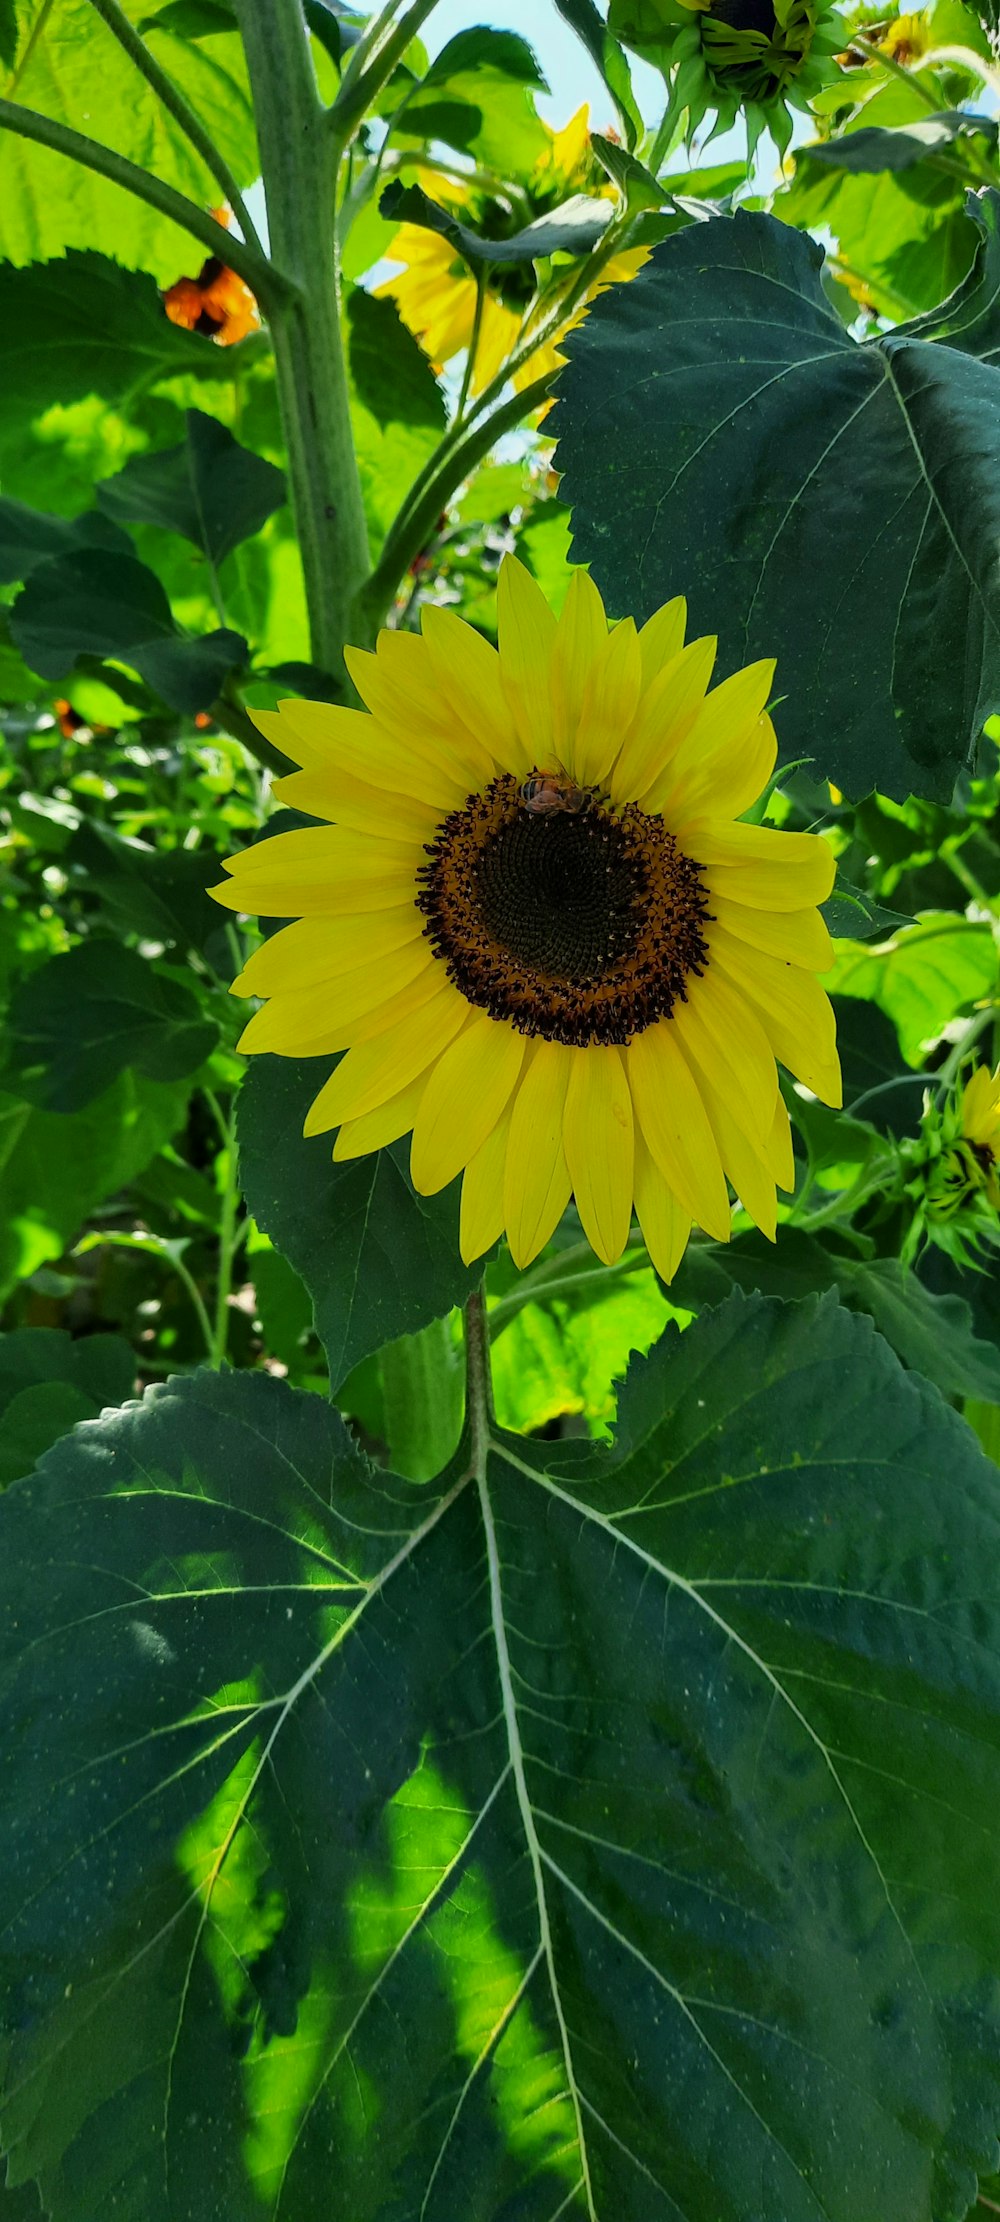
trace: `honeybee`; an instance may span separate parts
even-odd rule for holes
[[[565,773],[554,771],[535,772],[520,786],[520,797],[525,809],[535,816],[543,817],[561,813],[577,815],[589,807],[595,790],[577,785]]]

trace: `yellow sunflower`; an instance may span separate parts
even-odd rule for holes
[[[394,234],[387,253],[402,269],[374,289],[377,296],[392,296],[404,323],[421,343],[437,371],[472,343],[478,288],[469,266],[446,239],[415,224],[403,223]],[[524,325],[526,339],[539,318],[531,265],[497,266],[489,273],[469,390],[475,396],[493,381],[512,352]],[[561,131],[550,133],[550,144],[536,166],[527,189],[530,203],[538,212],[557,207],[575,192],[586,190],[598,198],[615,198],[615,188],[606,179],[599,181],[589,142],[589,109],[585,103]],[[558,351],[560,341],[583,319],[591,302],[610,285],[633,278],[652,250],[645,246],[610,257],[576,309],[513,377],[516,390],[562,366],[565,359]],[[430,174],[423,181],[437,201],[456,214],[469,214],[463,195]]]
[[[550,1238],[572,1195],[595,1253],[609,1264],[624,1250],[634,1205],[651,1257],[665,1280],[673,1276],[694,1220],[719,1241],[730,1233],[727,1175],[749,1215],[773,1238],[777,1186],[792,1186],[792,1146],[775,1058],[829,1104],[841,1101],[833,1012],[814,975],[831,963],[830,938],[815,906],[831,891],[834,857],[822,838],[738,822],[772,774],[777,744],[766,710],[774,664],[758,662],[710,689],[715,640],[684,642],[685,602],[671,601],[638,630],[630,618],[610,627],[596,586],[578,570],[558,622],[528,571],[507,556],[498,579],[499,651],[448,609],[424,607],[422,636],[385,630],[374,653],[347,652],[364,712],[294,699],[256,722],[302,768],[277,783],[278,798],[327,823],[269,838],[230,860],[217,898],[237,912],[295,918],[251,956],[233,992],[268,999],[243,1032],[242,1048],[301,1057],[347,1051],[310,1107],[307,1135],[338,1129],[335,1159],[369,1153],[411,1131],[410,1169],[418,1193],[434,1194],[462,1173],[461,1249],[469,1262],[506,1234],[515,1263],[524,1267]]]
[[[962,1135],[969,1147],[979,1172],[982,1187],[991,1206],[1000,1212],[1000,1064],[992,1075],[987,1066],[976,1068],[964,1089],[961,1106]]]

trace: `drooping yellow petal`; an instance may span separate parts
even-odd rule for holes
[[[697,1085],[670,1020],[665,1018],[631,1041],[626,1056],[636,1115],[652,1157],[684,1210],[716,1240],[729,1240],[730,1209],[718,1147]]]
[[[428,943],[416,939],[375,962],[369,960],[320,983],[275,996],[249,1020],[237,1046],[243,1054],[266,1051],[292,1056],[316,1055],[347,1047],[359,1022],[367,1018],[404,988],[413,988],[423,972],[430,972],[436,962]]]
[[[607,1264],[614,1264],[626,1246],[631,1220],[633,1185],[633,1105],[621,1053],[616,1047],[593,1045],[582,1053],[572,1053],[563,1124],[563,1141],[568,1172],[584,1231],[597,1255]]]
[[[636,800],[653,813],[663,807],[655,797],[660,787],[669,792],[669,765],[699,710],[712,672],[717,644],[713,636],[689,642],[671,661],[663,665],[643,695],[609,780],[612,800],[620,806]]]
[[[576,1053],[557,1044],[540,1041],[533,1044],[514,1097],[504,1174],[504,1216],[511,1255],[519,1269],[527,1265],[551,1236],[570,1198],[571,1184],[563,1147],[563,1121],[571,1061]]]
[[[641,664],[635,625],[629,618],[616,625],[591,668],[584,692],[578,733],[573,751],[572,768],[580,785],[603,785],[621,745],[622,736],[632,722],[641,692]]]
[[[777,1186],[790,1193],[794,1190],[796,1178],[791,1123],[786,1105],[779,1091],[772,1128],[768,1139],[766,1153],[768,1168]]]
[[[746,1212],[770,1241],[776,1236],[777,1204],[774,1181],[755,1144],[748,1138],[733,1114],[734,1105],[706,1082],[702,1091],[725,1171]]]
[[[411,902],[357,919],[353,917],[299,920],[272,935],[254,951],[230,990],[234,995],[266,998],[283,990],[296,991],[313,986],[367,960],[373,963],[408,944],[421,941],[424,921]]]
[[[674,830],[684,841],[690,827],[690,844],[697,848],[697,825],[703,817],[715,817],[725,808],[736,818],[757,801],[771,781],[777,759],[777,741],[771,718],[761,715],[751,729],[720,743],[713,752],[697,758],[692,746],[697,730],[688,736],[674,764],[675,781],[669,800],[664,805]]]
[[[420,619],[429,658],[443,693],[455,717],[488,749],[500,769],[520,770],[523,764],[514,722],[502,692],[498,652],[471,626],[450,610],[426,603]]]
[[[433,999],[409,1011],[387,1030],[349,1050],[311,1106],[304,1129],[306,1136],[323,1132],[380,1107],[428,1070],[470,1015],[470,1006],[452,985],[442,969],[441,983]]]
[[[583,778],[577,766],[577,740],[585,691],[593,667],[608,644],[608,627],[603,602],[595,584],[584,569],[575,569],[572,575],[564,606],[556,625],[550,663],[551,712],[555,763],[578,779]]]
[[[411,1131],[427,1082],[427,1074],[422,1074],[372,1112],[342,1124],[334,1144],[332,1154],[335,1161],[346,1161],[379,1150]]]
[[[716,920],[732,935],[765,953],[819,973],[829,970],[834,961],[834,951],[827,926],[819,911],[814,908],[771,914],[731,900],[722,893],[712,890],[712,910]]]
[[[300,770],[274,781],[272,791],[276,799],[287,807],[382,839],[397,840],[401,833],[419,843],[429,841],[444,813],[439,800],[437,807],[400,793],[390,796],[340,768],[337,772]]]
[[[505,1109],[480,1148],[467,1165],[463,1176],[460,1215],[460,1252],[464,1263],[469,1264],[493,1246],[504,1231],[504,1174],[511,1118],[511,1102]]]
[[[761,1140],[770,1132],[778,1089],[778,1077],[773,1051],[753,1007],[711,963],[705,976],[688,980],[687,1002],[677,1001],[670,1019],[689,1061],[733,1106],[738,1123],[753,1137]]]
[[[712,960],[755,1005],[772,1048],[787,1068],[822,1100],[836,1107],[842,1102],[841,1079],[835,1044],[835,1017],[828,999],[811,973],[765,955],[731,939],[720,927],[711,930]]]
[[[686,1248],[690,1236],[692,1220],[679,1203],[647,1149],[641,1130],[637,1124],[635,1131],[634,1177],[635,1207],[644,1242],[656,1271],[665,1283],[671,1282]]]
[[[556,619],[535,580],[513,555],[504,556],[498,576],[497,601],[498,632],[503,688],[519,734],[528,768],[548,769],[557,767],[549,684],[549,664],[556,634]]]
[[[786,911],[802,909],[824,901],[832,889],[836,867],[832,848],[818,835],[787,833],[773,828],[720,821],[699,822],[696,841],[691,846],[698,862],[706,868],[711,889],[730,899],[761,910]]]
[[[487,1012],[476,1012],[440,1057],[429,1078],[413,1133],[410,1163],[411,1178],[418,1193],[431,1196],[447,1185],[479,1150],[506,1107],[524,1061],[526,1038],[506,1022],[494,1020]]]
[[[683,647],[687,613],[686,598],[676,597],[656,611],[639,630],[638,638],[641,658],[643,688],[648,687],[661,669],[678,655]]]

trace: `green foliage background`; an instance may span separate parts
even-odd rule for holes
[[[0,0],[0,1521],[2,2222],[557,2222],[954,2222],[1000,2193],[997,1803],[1000,1719],[1000,1314],[995,1247],[915,1246],[905,1179],[925,1104],[941,1112],[976,1060],[1000,1055],[1000,171],[990,27],[954,0],[912,18],[906,59],[872,10],[782,166],[684,142],[682,114],[641,115],[625,53],[592,0],[557,0],[607,89],[585,189],[539,196],[544,79],[527,38],[472,23],[431,61],[419,33],[431,0],[365,18],[331,0]],[[719,633],[721,669],[776,654],[781,761],[769,821],[824,832],[839,860],[829,911],[846,1111],[835,1115],[788,1083],[798,1179],[771,1247],[737,1206],[730,1245],[696,1239],[668,1291],[635,1235],[618,1267],[598,1266],[571,1207],[545,1254],[520,1276],[501,1248],[482,1277],[459,1262],[457,1189],[418,1199],[402,1145],[342,1166],[300,1132],[317,1062],[236,1056],[244,1010],[226,992],[256,934],[210,902],[219,860],[270,824],[276,756],[246,715],[293,693],[344,700],[343,646],[444,602],[494,635],[497,569],[514,548],[558,608],[574,561],[588,563],[614,617],[687,593],[694,629]],[[567,338],[558,375],[519,341],[526,388],[434,367],[377,281],[400,219],[443,233],[466,271],[513,272],[551,339],[618,246],[654,250]],[[163,293],[215,254],[258,294],[262,321],[232,346],[169,320]],[[271,246],[215,221],[264,172]],[[301,431],[332,362],[314,455]]]

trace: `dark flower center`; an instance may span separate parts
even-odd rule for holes
[[[777,23],[772,0],[713,0],[709,11],[714,19],[740,31],[757,31],[769,39],[773,34]]]
[[[619,813],[595,802],[583,810],[534,815],[525,806],[518,781],[504,774],[445,821],[428,850],[417,899],[432,945],[466,999],[529,1034],[582,1047],[590,1042],[625,1043],[685,998],[688,974],[702,972],[707,962],[707,899],[696,862],[684,855],[662,821],[631,805]]]

